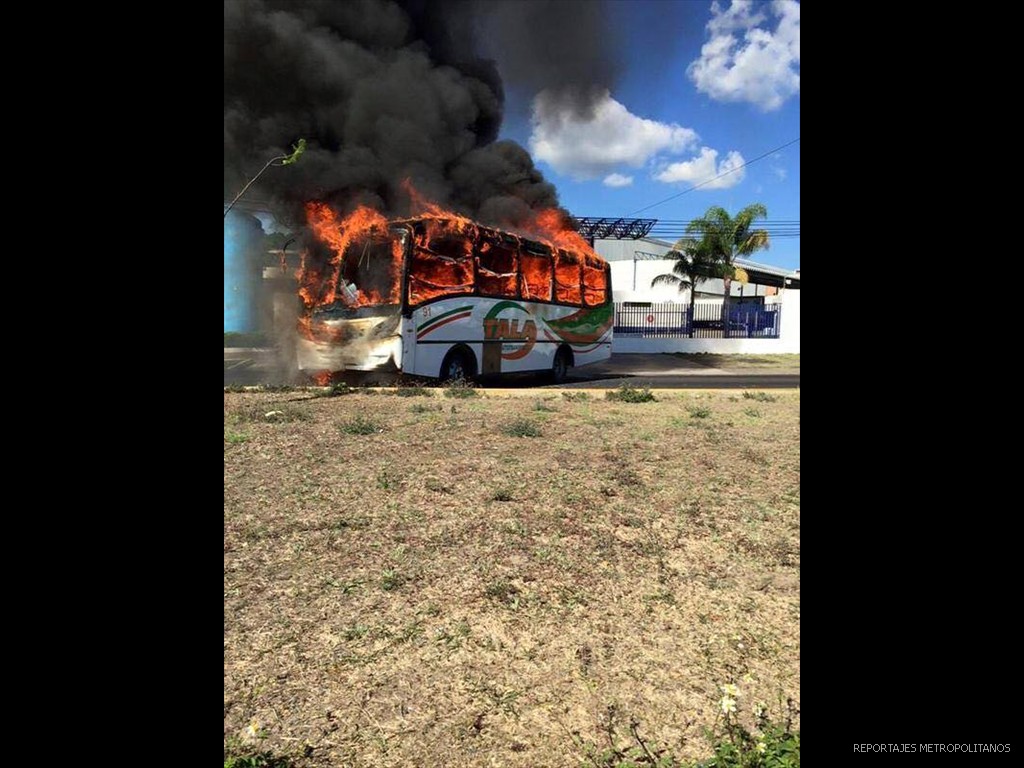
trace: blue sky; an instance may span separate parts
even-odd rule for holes
[[[799,82],[799,4],[796,0],[703,2],[696,0],[611,0],[614,22],[629,41],[620,52],[622,76],[588,122],[568,113],[542,94],[528,94],[509,89],[503,136],[527,146],[544,175],[557,186],[562,204],[578,216],[635,216],[682,222],[703,214],[709,206],[720,205],[733,213],[755,201],[767,206],[771,247],[752,256],[754,260],[791,269],[799,268],[800,141],[800,115]],[[785,144],[790,145],[700,188],[650,208],[646,208]]]

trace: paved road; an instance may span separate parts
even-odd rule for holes
[[[667,354],[613,354],[610,360],[572,371],[570,380],[563,387],[615,388],[624,383],[659,388],[786,388],[799,387],[799,369],[728,369],[708,367],[695,362],[691,359],[677,357]]]
[[[242,348],[226,348],[224,352],[224,386],[244,386],[264,383],[269,384],[285,383],[275,370],[273,350]]]
[[[615,388],[627,382],[637,386],[649,386],[655,388],[799,388],[799,370],[778,369],[765,371],[746,369],[726,369],[706,367],[689,360],[661,354],[614,354],[611,359],[602,363],[572,370],[567,382],[556,388]],[[273,349],[224,348],[224,385],[284,384],[289,383]],[[503,388],[551,387],[533,376],[504,377],[492,383]]]

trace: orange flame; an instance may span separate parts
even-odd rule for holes
[[[429,200],[420,193],[414,186],[410,178],[405,178],[400,185],[403,191],[410,198],[410,215],[414,217],[426,216],[431,217],[445,217],[458,215],[447,211],[438,204]]]
[[[588,242],[578,233],[564,213],[556,208],[544,208],[533,211],[525,221],[498,221],[497,226],[508,231],[515,232],[549,246],[554,250],[559,248],[591,255],[599,258]],[[410,200],[411,217],[442,219],[461,233],[468,233],[477,226],[472,220],[451,210],[446,209],[425,197],[415,188],[410,179],[406,178],[401,184],[401,188],[408,196]]]
[[[554,260],[525,251],[503,253],[500,234],[428,199],[415,189],[410,179],[405,179],[400,186],[409,199],[411,216],[397,222],[412,224],[414,234],[409,276],[409,300],[414,305],[438,296],[472,292],[474,288],[474,247],[478,248],[481,258],[476,279],[507,292],[514,292],[515,274],[520,274],[523,297],[579,303],[581,298],[599,303],[606,288],[605,262],[577,232],[564,212],[556,208],[532,210],[526,220],[499,222],[498,227],[550,247]],[[308,316],[299,320],[299,331],[305,338],[341,341],[333,328],[314,328],[310,318],[313,309],[340,301],[351,307],[396,304],[400,301],[403,249],[397,237],[390,240],[389,284],[384,296],[371,285],[360,285],[355,297],[339,291],[339,285],[350,247],[387,232],[389,221],[380,213],[362,205],[343,218],[324,203],[310,202],[306,204],[307,222],[319,240],[330,247],[331,254],[325,263],[318,263],[304,252],[297,276]],[[550,294],[554,276],[555,296]],[[381,258],[379,250],[370,257]]]
[[[477,227],[476,222],[452,210],[444,208],[437,203],[429,200],[420,193],[413,185],[411,179],[407,178],[402,181],[400,186],[410,199],[410,218],[434,220],[443,221],[447,229],[463,234],[469,235],[474,234]]]
[[[587,241],[575,230],[562,212],[554,208],[546,208],[535,212],[531,221],[527,222],[520,227],[536,239],[548,245],[554,249],[559,248],[571,251],[598,256]]]
[[[327,386],[331,384],[333,377],[332,371],[322,371],[312,374],[311,377],[317,386]]]
[[[387,220],[382,214],[365,206],[360,206],[347,216],[339,220],[337,213],[324,203],[310,202],[306,204],[307,222],[318,238],[330,247],[333,253],[327,264],[319,267],[309,264],[308,253],[303,255],[298,277],[300,285],[299,292],[307,308],[331,304],[336,301],[339,278],[345,252],[357,236],[365,236],[375,227],[386,230]],[[380,295],[366,295],[364,304],[380,303]]]

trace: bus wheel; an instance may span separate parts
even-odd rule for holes
[[[475,369],[470,352],[463,348],[454,348],[447,354],[441,366],[440,376],[441,382],[454,381],[469,381],[475,376]]]
[[[551,378],[554,383],[559,384],[564,382],[571,366],[571,356],[569,351],[565,347],[561,347],[556,353],[551,372]]]

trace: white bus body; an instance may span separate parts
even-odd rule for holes
[[[362,258],[363,268],[382,269],[378,258],[389,254],[394,242],[395,263],[390,266],[392,279],[401,280],[401,303],[353,306],[353,298],[359,290],[359,268],[342,273],[336,301],[312,311],[303,323],[298,345],[299,369],[313,375],[350,371],[399,371],[415,375],[445,379],[547,370],[559,381],[569,367],[587,365],[610,358],[614,313],[608,264],[595,255],[558,250],[494,230],[474,227],[468,234],[444,226],[443,221],[409,220],[392,225],[388,236],[378,235],[377,262]],[[345,252],[345,260],[359,263],[359,254]],[[369,247],[356,242],[352,248],[362,247],[364,258]]]

